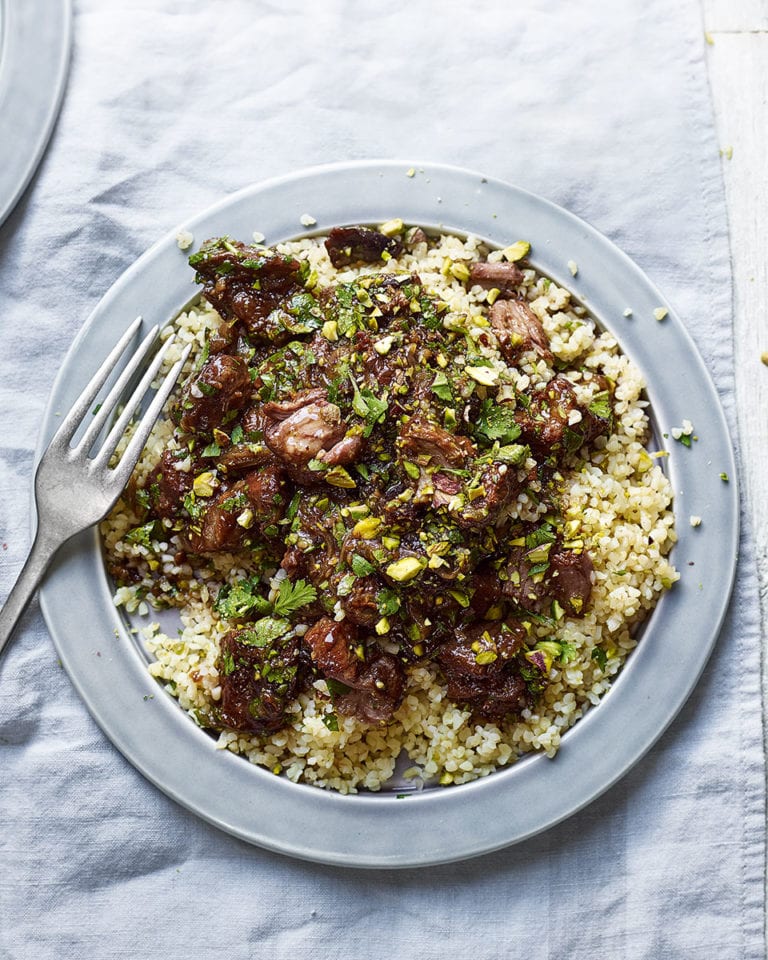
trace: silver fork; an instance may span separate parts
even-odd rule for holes
[[[138,460],[152,428],[178,378],[190,349],[189,345],[164,378],[115,467],[109,468],[110,459],[152,382],[175,335],[171,335],[152,359],[125,407],[94,456],[88,456],[100,433],[116,409],[126,388],[150,354],[157,338],[158,326],[152,327],[104,400],[91,418],[89,412],[99,392],[132,341],[141,324],[141,317],[132,323],[78,399],[54,435],[37,468],[34,487],[37,512],[37,530],[29,556],[0,613],[0,654],[7,643],[15,626],[59,547],[73,536],[98,522],[108,513],[121,494]],[[72,447],[72,440],[86,417],[90,419],[82,438]]]

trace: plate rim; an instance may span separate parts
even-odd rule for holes
[[[306,842],[293,843],[249,829],[189,802],[189,796],[170,785],[131,745],[104,717],[95,703],[80,662],[70,652],[50,581],[41,589],[41,606],[59,654],[80,696],[108,737],[141,773],[165,793],[206,821],[253,844],[303,859],[346,866],[375,868],[427,866],[482,855],[525,840],[573,815],[611,788],[640,760],[667,729],[692,692],[712,652],[727,612],[735,577],[739,529],[738,480],[728,426],[714,384],[684,324],[670,306],[670,315],[663,326],[683,342],[699,384],[715,403],[709,413],[719,428],[718,440],[725,448],[730,483],[722,485],[730,516],[727,590],[722,593],[704,656],[699,658],[695,672],[689,674],[673,709],[665,711],[663,721],[656,724],[652,736],[645,736],[642,747],[612,766],[609,774],[603,773],[598,786],[577,804],[565,804],[538,824],[500,839],[474,836],[458,850],[431,851],[423,856],[409,849],[381,850],[368,854],[350,851],[348,842],[339,847],[339,840],[326,842],[324,849]],[[548,211],[557,221],[565,223],[605,250],[606,244],[613,258],[652,294],[660,305],[668,303],[639,266],[590,224],[552,202],[496,178],[451,165],[397,160],[371,160],[329,164],[306,168],[248,186],[220,200],[167,233],[135,261],[107,291],[75,339],[54,382],[41,429],[36,460],[50,431],[53,407],[67,379],[81,344],[85,342],[112,300],[164,251],[172,249],[177,231],[198,226],[255,197],[276,192],[291,185],[347,175],[362,177],[397,173],[402,178],[409,167],[430,173],[433,178],[453,183],[458,179],[467,189],[480,183]],[[305,784],[289,784],[294,798],[305,792],[311,807],[327,809],[356,800],[385,820],[395,811],[382,812],[382,804],[402,810],[437,807],[440,814],[446,806],[457,806],[461,798],[502,792],[502,783],[515,782],[514,775],[524,764],[517,764],[486,778],[445,790],[427,791],[420,795],[409,794],[407,801],[398,802],[391,796],[342,797]],[[284,781],[228,753],[217,752],[217,758],[233,770],[232,763],[262,773],[261,787],[271,783],[270,794],[284,804]],[[599,709],[590,710],[568,733],[569,743],[577,739],[573,734],[584,729],[588,734],[601,714]],[[614,703],[613,694],[638,661],[632,655],[599,705]],[[563,261],[560,278],[548,267],[545,272],[577,294],[575,278],[565,278]],[[662,598],[653,616],[674,602],[674,592]],[[196,730],[174,700],[171,707],[189,728]],[[612,322],[606,327],[616,334],[624,351],[633,355]],[[81,541],[80,550],[99,547],[95,533],[89,545]],[[539,755],[525,764],[556,763]],[[62,574],[62,563],[52,573],[51,581]],[[676,513],[676,525],[679,531],[685,521]],[[670,477],[678,480],[675,469],[670,468]],[[297,220],[294,236],[302,234]],[[654,388],[649,382],[648,392],[652,399]]]
[[[0,175],[0,227],[11,214],[29,185],[45,153],[62,106],[70,64],[73,24],[71,0],[25,0],[24,4],[13,3],[9,0],[0,0],[0,100],[4,122],[0,131],[17,143]],[[39,81],[35,89],[37,96],[31,103],[21,78],[28,73],[30,62],[35,64]],[[21,137],[14,125],[14,117],[36,111],[38,121],[33,129],[22,128]],[[29,23],[44,24],[44,29],[30,34]],[[17,144],[21,138],[23,149]]]

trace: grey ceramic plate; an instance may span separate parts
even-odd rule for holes
[[[557,758],[530,757],[481,781],[457,787],[428,789],[399,800],[396,793],[344,797],[277,777],[228,752],[221,752],[147,673],[145,655],[114,607],[95,532],[76,539],[59,558],[42,591],[43,610],[63,663],[87,706],[112,742],[148,779],[184,806],[219,827],[250,842],[297,857],[357,867],[399,867],[439,863],[473,856],[522,840],[573,814],[617,781],[645,753],[673,719],[695,685],[716,640],[727,604],[735,566],[738,515],[734,464],[726,426],[714,388],[693,345],[673,310],[662,324],[652,316],[664,299],[637,267],[595,229],[547,201],[476,173],[443,166],[417,164],[415,177],[406,176],[410,163],[365,162],[313,169],[244,190],[183,225],[197,240],[226,233],[247,239],[258,229],[272,242],[304,233],[299,218],[310,213],[320,229],[347,222],[378,222],[391,218],[477,234],[502,245],[521,237],[532,241],[534,265],[580,297],[645,373],[658,429],[665,431],[690,416],[700,438],[691,450],[673,442],[668,467],[676,495],[679,541],[673,555],[683,579],[657,606],[639,645],[609,694],[566,735]],[[66,410],[128,322],[140,313],[150,322],[171,320],[196,293],[185,255],[177,248],[174,231],[134,264],[105,296],[74,343],[54,386],[41,434],[45,443],[57,426],[56,411]],[[687,523],[691,513],[706,518],[697,530]],[[578,261],[579,275],[573,279],[566,264]],[[635,311],[630,321],[621,315],[628,305]]]
[[[57,117],[65,85],[71,40],[71,13],[69,0],[0,0],[0,144],[13,145],[13,149],[4,148],[0,174],[0,225],[15,205],[32,177],[42,157]]]

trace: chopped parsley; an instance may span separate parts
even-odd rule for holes
[[[612,410],[610,394],[607,389],[595,394],[587,409],[595,416],[601,419],[607,420],[612,417]]]
[[[510,444],[519,437],[521,430],[520,426],[516,423],[514,409],[508,405],[497,404],[488,397],[482,402],[476,433],[479,439],[491,444],[498,440],[501,445]]]
[[[273,610],[276,616],[290,616],[302,607],[314,602],[317,598],[317,592],[314,586],[301,579],[293,582],[286,578],[281,581],[278,589],[278,593],[273,604]]]
[[[596,661],[601,671],[604,671],[608,659],[606,651],[599,647],[593,647],[591,654],[591,659]]]

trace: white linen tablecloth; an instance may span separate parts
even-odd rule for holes
[[[595,224],[642,266],[684,317],[718,387],[735,438],[729,247],[719,159],[706,76],[703,29],[697,0],[611,0],[443,3],[264,0],[225,0],[195,4],[181,0],[76,0],[72,68],[62,114],[38,176],[0,234],[0,543],[0,598],[7,594],[28,550],[33,449],[50,384],[75,334],[103,293],[147,246],[194,212],[247,183],[311,164],[345,159],[404,156],[470,166],[542,194]],[[756,578],[749,529],[745,521],[736,597],[711,663],[682,714],[649,755],[612,790],[572,819],[521,845],[460,865],[401,872],[343,870],[298,862],[250,847],[197,820],[151,786],[117,753],[89,716],[62,670],[36,604],[30,608],[0,669],[0,957],[19,958],[368,958],[716,958],[763,958],[764,792]]]

